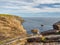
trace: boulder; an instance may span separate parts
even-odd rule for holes
[[[53,29],[60,30],[60,21],[57,22],[53,24]]]
[[[33,29],[30,31],[34,34],[39,34],[39,30],[37,29]]]

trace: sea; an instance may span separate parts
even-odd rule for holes
[[[23,17],[24,21],[23,25],[27,32],[27,33],[31,34],[31,30],[33,29],[37,29],[41,32],[46,31],[52,29],[53,29],[53,24],[59,21],[60,21],[60,18],[56,17]],[[41,26],[42,25],[44,26]]]

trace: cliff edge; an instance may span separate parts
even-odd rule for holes
[[[25,36],[26,32],[26,31],[23,26],[22,24],[24,21],[21,17],[12,15],[6,14],[0,14],[0,40],[3,40],[7,38],[12,38],[20,36]]]

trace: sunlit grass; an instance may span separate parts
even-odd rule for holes
[[[10,20],[12,16],[13,17],[22,22],[24,22],[24,19],[23,19],[19,16],[8,14],[0,14],[0,16],[8,17]]]
[[[0,40],[0,45],[4,43],[4,42]]]

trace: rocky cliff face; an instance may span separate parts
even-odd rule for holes
[[[0,41],[2,37],[2,39],[9,38],[11,38],[20,36],[24,36],[26,34],[26,30],[23,28],[22,24],[24,20],[20,17],[16,16],[8,15],[4,14],[0,14]]]

